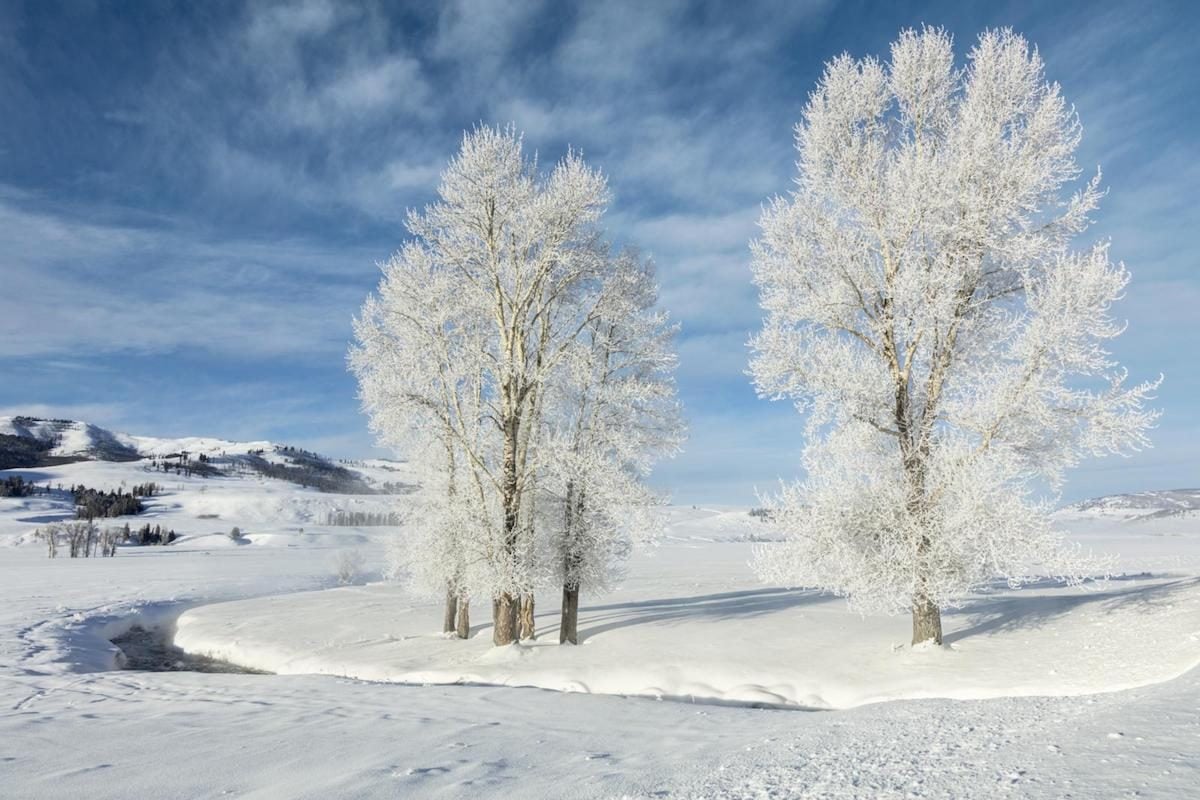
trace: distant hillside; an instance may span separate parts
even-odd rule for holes
[[[239,442],[207,437],[158,438],[113,432],[83,421],[14,416],[0,418],[0,469],[47,467],[81,461],[125,462],[147,459],[156,471],[201,476],[215,476],[252,473],[331,493],[358,494],[404,492],[414,487],[403,482],[376,476],[382,469],[355,470],[317,453],[268,441]]]
[[[141,457],[136,446],[129,438],[84,422],[58,419],[44,419],[27,416],[0,417],[0,468],[43,466],[81,460],[126,461],[135,460]]]
[[[1159,490],[1106,496],[1091,499],[1066,507],[1063,512],[1109,516],[1119,516],[1140,519],[1148,519],[1178,516],[1200,511],[1200,488],[1190,489]]]

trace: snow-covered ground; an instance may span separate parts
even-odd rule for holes
[[[1047,584],[1015,592],[1002,587],[947,616],[948,650],[911,650],[906,619],[859,618],[836,599],[756,583],[745,562],[764,527],[741,510],[677,508],[667,541],[634,559],[618,592],[583,599],[579,648],[558,648],[552,592],[539,598],[541,643],[492,651],[485,607],[475,609],[475,639],[465,642],[442,640],[438,607],[377,581],[385,543],[404,529],[328,527],[320,524],[330,510],[402,510],[409,496],[325,494],[254,474],[209,479],[157,475],[166,488],[132,524],[162,524],[184,535],[171,547],[123,547],[114,559],[47,559],[32,530],[71,513],[62,496],[0,499],[0,796],[7,797],[821,797],[1190,797],[1200,785],[1200,593],[1200,513],[1172,495],[1171,513],[1155,514],[1162,506],[1113,502],[1060,512],[1061,522],[1089,546],[1119,554],[1119,578],[1097,588],[1072,590]],[[177,642],[286,675],[150,673],[113,670],[118,653],[107,640],[135,623],[170,626],[178,618]],[[79,463],[19,471],[44,483],[112,488],[157,478],[135,461]],[[360,585],[336,588],[333,561],[347,548],[363,553],[366,568]],[[377,480],[403,480],[402,466],[379,463]],[[235,524],[248,534],[240,545],[224,535]],[[781,710],[774,706],[840,709],[820,712]]]
[[[1200,578],[1158,572],[1119,577],[1100,587],[1068,588],[1051,583],[1014,591],[1005,587],[945,616],[947,648],[909,648],[905,620],[853,615],[841,599],[810,591],[758,585],[748,566],[751,544],[687,540],[690,523],[675,525],[677,540],[637,563],[619,591],[593,600],[580,614],[581,647],[558,647],[556,597],[546,596],[537,619],[542,642],[494,649],[486,613],[468,643],[440,636],[438,607],[407,597],[402,587],[383,584],[279,596],[201,607],[180,617],[175,642],[187,650],[278,673],[339,675],[377,681],[508,684],[570,691],[829,709],[902,698],[941,697],[968,699],[1014,695],[1075,695],[1135,687],[1169,680],[1200,664]]]

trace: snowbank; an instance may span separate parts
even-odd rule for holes
[[[175,642],[185,650],[280,674],[330,674],[367,680],[427,684],[465,683],[539,687],[553,690],[831,710],[905,698],[979,699],[1005,696],[1090,694],[1142,686],[1175,678],[1200,662],[1200,578],[1163,575],[1127,576],[1088,590],[1051,585],[995,592],[946,617],[946,648],[907,647],[907,620],[852,615],[840,599],[753,583],[745,567],[748,546],[728,542],[699,551],[663,553],[642,568],[664,574],[630,581],[623,590],[580,611],[580,647],[557,646],[556,597],[540,597],[545,614],[537,616],[540,641],[494,650],[489,625],[475,626],[471,641],[448,640],[432,629],[440,620],[438,608],[414,601],[398,587],[382,584],[240,601],[191,609],[179,619]],[[740,577],[731,583],[716,570],[719,565]],[[477,622],[487,623],[486,609],[477,609]],[[698,579],[687,581],[690,566]]]

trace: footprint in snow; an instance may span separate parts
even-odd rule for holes
[[[444,766],[433,766],[435,767],[409,768],[404,772],[404,776],[423,776],[449,773],[450,769]]]

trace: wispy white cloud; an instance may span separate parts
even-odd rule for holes
[[[94,224],[50,213],[24,210],[0,199],[0,266],[5,274],[6,290],[0,298],[0,357],[115,352],[154,353],[184,348],[245,357],[278,356],[339,358],[350,336],[350,319],[376,275],[372,263],[387,256],[387,252],[326,246],[300,240],[269,242],[214,238],[195,231]]]
[[[264,50],[277,53],[283,48],[289,47],[302,40],[327,34],[345,16],[346,6],[327,0],[297,0],[286,3],[263,3],[254,7],[245,29],[246,40]]]
[[[440,9],[434,37],[429,48],[432,57],[453,61],[471,67],[475,74],[490,72],[510,57],[519,34],[530,29],[547,13],[548,5],[544,0],[529,0],[525,2],[507,2],[503,0],[448,0],[439,4]]]
[[[124,418],[129,407],[121,404],[103,403],[66,403],[62,404],[28,403],[16,405],[0,405],[0,417],[24,415],[48,419],[63,419],[84,420],[101,426],[110,425]]]

